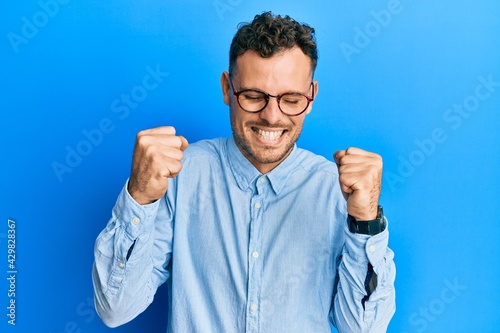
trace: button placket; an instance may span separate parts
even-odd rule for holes
[[[246,327],[248,332],[254,332],[258,331],[258,326],[260,314],[259,307],[259,299],[261,292],[261,283],[262,267],[259,258],[261,254],[262,232],[263,222],[264,224],[265,199],[269,189],[269,183],[265,175],[255,181],[255,191],[250,203],[251,214],[250,237],[248,251],[248,278],[247,309],[247,323]]]

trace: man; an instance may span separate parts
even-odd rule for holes
[[[206,140],[191,145],[171,127],[160,127],[143,131],[137,135],[131,175],[114,208],[111,220],[96,241],[93,275],[96,308],[103,321],[111,328],[130,321],[150,304],[159,285],[168,280],[170,301],[167,332],[330,332],[330,322],[341,332],[384,332],[395,310],[393,252],[387,247],[388,239],[387,222],[378,204],[383,163],[379,155],[351,147],[334,153],[335,163],[296,147],[306,115],[310,113],[319,85],[313,78],[317,57],[314,30],[289,18],[264,13],[255,17],[252,23],[240,27],[231,44],[229,72],[222,73],[221,82],[224,101],[229,107],[233,138]]]

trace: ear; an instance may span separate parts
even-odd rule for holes
[[[231,95],[229,83],[229,73],[224,71],[221,76],[220,82],[221,84],[222,91],[224,103],[229,106],[230,104],[230,97]]]
[[[311,102],[309,106],[307,112],[306,110],[306,114],[308,114],[312,111],[312,107],[315,99],[316,100],[318,93],[318,83],[317,81],[313,81],[314,93],[314,100]]]

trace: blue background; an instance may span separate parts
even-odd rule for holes
[[[390,247],[396,252],[397,276],[397,310],[388,332],[498,332],[500,317],[498,309],[500,181],[495,172],[499,169],[500,81],[500,2],[492,0],[310,1],[306,2],[233,0],[211,1],[68,1],[42,0],[38,1],[7,2],[0,14],[1,89],[0,260],[0,332],[109,332],[93,311],[91,273],[94,240],[108,220],[116,198],[129,173],[135,135],[139,130],[164,125],[174,125],[189,141],[230,135],[228,111],[223,103],[218,80],[222,71],[227,69],[229,45],[238,23],[250,21],[255,14],[267,10],[289,15],[316,28],[320,55],[316,76],[321,88],[312,113],[308,116],[299,145],[331,159],[332,152],[354,145],[384,155],[384,184],[381,202],[390,221]],[[137,319],[113,332],[166,332],[166,288],[161,287],[153,304]],[[8,325],[7,219],[16,220],[16,305],[16,326]],[[144,89],[143,82],[151,69],[162,72],[154,89]],[[124,95],[136,96],[127,106],[122,100]],[[452,108],[462,105],[462,115]]]

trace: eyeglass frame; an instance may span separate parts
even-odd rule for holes
[[[314,101],[315,96],[314,81],[311,82],[312,90],[312,98],[306,95],[298,92],[287,92],[283,94],[279,95],[272,95],[266,92],[256,89],[245,89],[238,91],[235,90],[230,76],[228,76],[229,81],[233,94],[236,98],[238,104],[242,110],[248,113],[257,113],[261,112],[268,106],[270,98],[276,98],[277,100],[279,110],[285,115],[292,117],[301,115],[309,108],[310,103]],[[289,114],[285,112],[281,109],[280,101],[282,97],[289,94],[301,95],[307,99],[307,104],[304,110],[297,114]],[[239,100],[239,96],[244,92],[247,92],[250,91],[264,94],[266,97],[266,102],[263,107],[259,110],[255,111],[248,111],[242,107]]]

